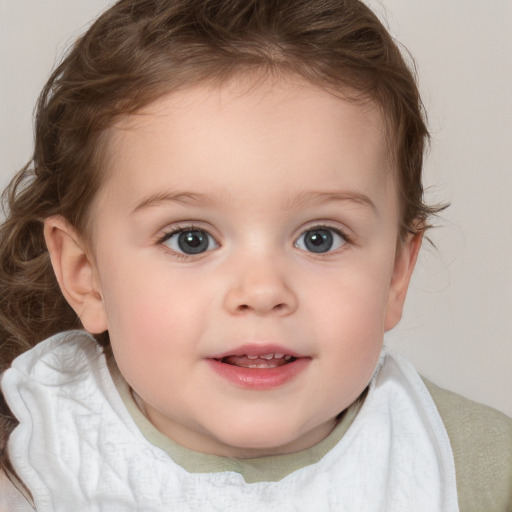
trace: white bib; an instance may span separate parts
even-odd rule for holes
[[[362,512],[458,512],[454,462],[448,436],[432,399],[421,379],[409,363],[396,355],[384,354],[371,382],[369,391],[361,410],[342,440],[319,462],[298,470],[277,482],[246,483],[240,474],[233,472],[207,473],[189,473],[172,461],[169,456],[146,440],[133,422],[113,383],[101,350],[90,336],[78,331],[54,336],[17,358],[2,379],[2,388],[7,401],[20,423],[9,438],[9,456],[18,475],[33,494],[37,512],[169,511],[186,512],[232,511],[253,512],[269,511]]]

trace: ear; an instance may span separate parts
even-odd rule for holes
[[[406,295],[421,245],[423,236],[423,232],[409,235],[405,242],[398,244],[397,249],[392,278],[389,290],[387,307],[385,321],[385,330],[387,331],[395,327],[401,319]]]
[[[46,219],[44,226],[44,234],[52,265],[59,285],[64,297],[77,314],[86,330],[92,333],[100,333],[107,330],[107,322],[104,305],[102,300],[101,289],[95,262],[85,249],[85,245],[73,227],[60,214]]]

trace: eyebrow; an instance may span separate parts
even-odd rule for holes
[[[376,216],[379,213],[377,208],[373,201],[366,195],[355,191],[308,191],[299,194],[289,200],[287,207],[291,209],[304,207],[309,204],[313,204],[335,202],[352,202],[371,209]]]
[[[379,214],[377,208],[371,199],[364,194],[353,191],[306,191],[298,194],[288,200],[285,207],[289,209],[302,208],[310,204],[314,204],[334,202],[352,202],[371,209],[375,214]],[[184,205],[189,205],[200,204],[206,206],[216,203],[220,198],[218,195],[212,196],[213,195],[187,191],[178,191],[168,192],[164,191],[150,195],[142,199],[133,209],[130,214],[131,215],[145,209],[171,203],[176,203]],[[223,199],[226,199],[223,194]]]
[[[129,215],[132,215],[140,211],[148,208],[155,207],[170,203],[176,203],[186,205],[200,204],[205,205],[209,205],[215,202],[215,197],[208,194],[186,191],[174,191],[170,192],[162,191],[164,192],[155,193],[143,198],[140,202],[138,202]]]

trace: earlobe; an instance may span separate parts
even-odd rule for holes
[[[423,236],[423,232],[412,234],[400,246],[397,250],[392,277],[389,290],[387,307],[385,321],[385,330],[387,331],[395,327],[401,319],[406,296],[410,281],[421,246]]]
[[[108,329],[104,305],[102,300],[101,289],[97,275],[95,263],[85,249],[85,247],[76,231],[62,216],[57,215],[46,218],[44,226],[44,234],[51,261],[58,283],[65,298],[78,315],[85,329],[92,333],[101,333]]]

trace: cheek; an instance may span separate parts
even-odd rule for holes
[[[148,361],[152,359],[156,365],[162,360],[178,360],[183,355],[196,347],[199,339],[202,322],[206,318],[205,306],[212,303],[206,296],[206,290],[198,289],[190,280],[171,273],[166,265],[161,268],[154,264],[148,267],[138,266],[136,271],[132,269],[121,269],[116,275],[126,275],[125,279],[112,279],[105,284],[104,302],[106,309],[110,336],[116,359]]]
[[[139,357],[144,350],[149,354],[153,354],[167,329],[160,323],[167,318],[162,305],[169,303],[163,295],[164,286],[162,282],[155,281],[156,273],[144,270],[144,266],[139,263],[130,265],[126,258],[115,261],[104,261],[100,271],[102,298],[106,313],[110,338],[113,349],[117,358]],[[160,331],[160,336],[155,336]]]
[[[387,287],[380,271],[361,273],[354,272],[336,280],[332,278],[328,293],[312,293],[311,307],[315,308],[317,321],[311,323],[312,335],[316,340],[323,340],[323,352],[328,354],[331,371],[338,376],[343,385],[354,386],[354,392],[361,386],[365,386],[372,374],[379,357],[383,343],[387,296]],[[313,299],[322,296],[321,300]]]
[[[371,337],[378,330],[383,328],[384,321],[391,277],[391,271],[388,266],[380,265],[372,266],[363,264],[358,267],[354,266],[343,270],[339,272],[335,271],[325,277],[322,283],[314,280],[310,281],[311,287],[310,300],[312,305],[317,311],[317,315],[320,320],[320,325],[324,328],[328,326],[342,334],[349,331],[360,332],[362,336],[366,330]]]
[[[323,314],[315,335],[316,339],[324,339],[326,344],[326,353],[335,355],[340,359],[347,359],[344,365],[350,371],[358,372],[357,368],[360,364],[364,368],[368,360],[374,361],[376,354],[380,353],[382,346],[384,331],[383,301],[362,294],[358,296],[352,295],[347,300],[336,307],[331,305],[329,314]]]
[[[185,325],[190,323],[184,318],[180,319],[180,313],[167,297],[160,297],[161,290],[153,288],[149,290],[139,288],[136,293],[121,293],[109,304],[111,312],[109,320],[109,331],[114,358],[125,379],[147,401],[151,401],[158,389],[167,389],[177,386],[175,380],[183,376],[180,371],[187,368],[183,361],[190,363],[190,352],[194,346],[190,338],[182,339],[186,330]],[[188,349],[189,360],[185,357]]]

